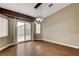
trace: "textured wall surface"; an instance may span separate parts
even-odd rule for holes
[[[76,46],[78,46],[79,48],[79,4],[71,4],[71,5],[65,8],[64,8],[61,10],[55,13],[50,16],[49,16],[46,18],[45,19],[42,25],[42,36],[44,40],[48,40],[52,42],[53,41],[62,43],[71,45]]]

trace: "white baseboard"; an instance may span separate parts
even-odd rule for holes
[[[1,48],[0,47],[0,51],[12,45],[13,44],[9,44],[5,46]]]
[[[48,41],[49,42],[58,44],[70,47],[74,48],[79,49],[79,47],[77,46],[72,45],[64,43],[56,42],[57,41],[52,41],[45,39],[44,40],[44,41]]]

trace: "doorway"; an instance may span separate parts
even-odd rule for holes
[[[27,41],[32,39],[31,36],[31,22],[19,20],[17,20],[16,23],[16,33],[17,43]]]

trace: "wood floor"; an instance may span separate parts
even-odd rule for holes
[[[31,42],[22,43],[15,46],[11,47],[8,48],[3,50],[3,51],[0,52],[0,56],[74,56],[72,55],[77,56],[79,56],[79,49],[76,49],[64,46],[52,43],[41,41],[29,41]]]

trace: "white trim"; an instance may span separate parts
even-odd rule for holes
[[[5,46],[1,48],[0,47],[0,51],[12,45],[13,44],[9,44]]]
[[[44,41],[48,41],[49,42],[58,44],[70,47],[74,48],[79,49],[79,47],[77,46],[64,43],[53,41],[49,41],[51,40],[44,39]]]

